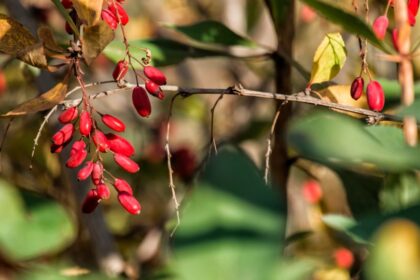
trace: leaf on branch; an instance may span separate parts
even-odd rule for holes
[[[44,48],[41,42],[40,44],[23,25],[11,18],[3,14],[0,14],[0,52],[13,56],[33,66],[40,68],[47,68],[47,59],[44,52]]]
[[[323,100],[331,102],[350,106],[354,107],[367,109],[368,108],[366,95],[364,93],[356,102],[351,96],[350,91],[351,85],[334,85],[326,88],[318,92]],[[351,113],[344,113],[356,117],[361,117],[359,114]],[[336,111],[343,112],[338,110]]]
[[[319,83],[329,81],[335,77],[339,72],[344,65],[346,58],[346,51],[345,44],[340,33],[328,33],[318,48],[313,59],[313,64],[311,76],[310,84]]]
[[[73,0],[73,5],[76,10],[78,15],[81,20],[87,24],[87,26],[91,26],[95,25],[100,21],[100,17],[103,4],[103,0]]]
[[[83,56],[87,64],[90,64],[105,48],[114,38],[114,33],[111,29],[106,23],[101,21],[96,25],[89,27],[85,28],[81,39],[83,43],[82,46]]]
[[[29,100],[19,105],[14,109],[4,114],[0,115],[0,117],[4,118],[9,117],[21,116],[46,110],[50,109],[64,100],[68,87],[69,75],[70,71],[64,79],[51,89],[39,96]]]
[[[55,40],[51,29],[47,26],[42,26],[38,28],[37,33],[39,38],[42,42],[44,47],[45,47],[46,52],[51,51],[49,52],[58,53],[62,53],[66,51],[63,48],[59,46]]]

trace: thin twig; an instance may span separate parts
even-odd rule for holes
[[[211,155],[212,150],[212,146],[216,155],[218,153],[216,141],[214,135],[214,124],[215,114],[215,110],[220,101],[223,99],[224,93],[222,93],[218,98],[212,107],[210,111],[211,113],[211,121],[210,136],[209,151],[209,155]]]
[[[166,140],[165,148],[167,159],[168,174],[169,180],[169,187],[171,190],[172,196],[172,200],[173,200],[176,212],[177,219],[177,223],[173,230],[171,232],[170,236],[172,237],[180,224],[180,220],[179,207],[180,205],[177,199],[175,188],[176,188],[175,183],[174,185],[173,174],[174,172],[172,167],[171,160],[172,155],[170,151],[170,137],[171,119],[173,110],[173,106],[175,101],[178,96],[180,96],[180,92],[172,97],[170,105],[168,119],[167,121]]]

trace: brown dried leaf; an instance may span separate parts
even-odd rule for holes
[[[103,4],[103,0],[73,0],[73,5],[76,10],[78,15],[81,20],[87,24],[87,26],[91,26],[95,25],[100,21],[100,17]]]
[[[83,43],[82,46],[83,56],[87,64],[90,64],[114,38],[114,33],[111,29],[105,22],[101,21],[96,26],[87,27],[83,30],[83,34],[81,39]]]
[[[36,40],[31,34],[23,25],[9,17],[3,14],[0,14],[0,52],[16,57],[21,60],[31,65],[41,68],[47,67],[47,59],[45,55],[43,45]]]
[[[40,26],[37,31],[39,39],[41,40],[46,50],[55,53],[61,53],[65,52],[65,50],[57,44],[55,40],[51,29],[47,26]]]
[[[66,75],[63,81],[59,83],[54,87],[48,91],[39,96],[29,100],[19,105],[14,109],[4,114],[0,115],[1,118],[10,117],[21,116],[46,110],[50,109],[62,101],[63,101],[67,92],[68,86],[69,75]]]

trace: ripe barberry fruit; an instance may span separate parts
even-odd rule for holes
[[[139,165],[131,159],[128,157],[121,154],[114,153],[114,159],[117,164],[125,170],[130,173],[135,173],[139,171],[140,169]]]
[[[75,141],[72,146],[70,153],[71,156],[77,153],[86,148],[86,143],[82,140],[77,140],[79,141]]]
[[[118,23],[118,18],[119,18],[122,25],[126,25],[129,21],[129,18],[124,8],[117,2],[113,3],[110,3],[109,7],[108,8],[114,15]]]
[[[380,83],[376,81],[372,81],[368,84],[367,89],[367,95],[368,105],[371,110],[378,111],[378,112],[383,110],[385,102],[385,98],[383,89]]]
[[[131,187],[128,182],[122,179],[116,178],[113,185],[116,190],[118,193],[125,192],[131,195],[133,195],[133,191]]]
[[[104,22],[106,22],[111,29],[114,30],[118,27],[118,23],[117,19],[113,13],[109,10],[107,9],[103,9],[101,13],[101,17]]]
[[[92,182],[95,184],[93,185],[98,185],[102,183],[103,173],[104,168],[103,167],[102,163],[98,161],[93,164],[93,168],[91,176],[92,180]]]
[[[80,119],[79,130],[82,136],[89,136],[90,133],[92,128],[92,119],[89,112],[85,111],[83,111],[80,116]]]
[[[95,145],[100,152],[105,153],[109,149],[109,145],[106,137],[103,132],[97,129],[94,131],[92,138]]]
[[[110,190],[106,184],[103,183],[99,183],[101,184],[96,185],[96,189],[99,197],[102,199],[109,199],[111,193]]]
[[[84,167],[80,169],[77,175],[77,179],[80,181],[86,180],[91,174],[93,169],[93,162],[91,161],[87,161]]]
[[[161,71],[156,68],[152,66],[145,66],[143,71],[144,71],[145,76],[151,80],[158,85],[166,85],[166,77]]]
[[[378,16],[380,17],[376,18],[373,24],[373,30],[375,34],[378,39],[383,40],[385,37],[389,22],[388,18],[385,16]]]
[[[65,124],[69,123],[76,119],[78,115],[78,111],[77,107],[70,107],[64,111],[59,115],[58,119],[60,123]]]
[[[61,153],[64,147],[64,145],[57,145],[53,143],[52,144],[50,148],[50,152],[53,153]]]
[[[138,215],[141,211],[141,206],[139,202],[138,202],[136,198],[128,193],[124,192],[120,192],[118,195],[118,199],[120,203],[125,209],[125,210],[131,214],[136,215]]]
[[[150,116],[151,112],[151,104],[148,96],[145,89],[141,87],[138,86],[133,89],[132,96],[132,101],[135,108],[139,115],[143,117],[147,117]]]
[[[125,125],[122,121],[115,117],[111,115],[107,114],[103,115],[102,116],[102,122],[111,129],[117,132],[124,132],[125,130]]]
[[[71,157],[67,160],[66,165],[69,168],[75,168],[82,164],[84,160],[85,160],[87,155],[87,151],[84,149],[82,149],[70,156]]]
[[[92,189],[90,190],[89,190],[82,204],[82,212],[85,213],[91,213],[96,209],[99,204],[101,200],[101,199],[98,195],[97,190],[93,189]]]
[[[145,85],[145,86],[147,90],[151,95],[156,97],[161,100],[164,99],[164,94],[159,85],[150,80],[148,80]]]
[[[352,82],[351,89],[351,97],[355,100],[357,100],[362,96],[364,87],[364,80],[362,77],[358,77]]]
[[[313,180],[310,180],[304,183],[302,191],[303,191],[303,195],[306,201],[312,204],[317,204],[321,199],[323,195],[323,193],[321,187],[317,181]]]
[[[52,141],[56,146],[60,146],[67,142],[71,140],[72,137],[74,132],[74,128],[73,124],[70,123],[65,125],[57,132],[52,136]]]
[[[111,133],[106,134],[106,135],[110,149],[115,153],[121,154],[126,156],[128,157],[132,156],[135,152],[134,148],[129,141],[122,137],[118,135]]]
[[[398,53],[399,51],[399,46],[398,41],[399,33],[397,28],[394,28],[392,31],[392,41],[394,48]]]
[[[416,18],[419,8],[419,0],[408,0],[407,4],[408,12],[408,20],[410,25],[413,26],[414,26],[416,22]]]
[[[73,5],[72,0],[61,0],[61,3],[65,9],[69,9],[73,8]]]
[[[116,65],[112,75],[114,79],[114,80],[119,81],[123,79],[126,75],[129,69],[128,64],[129,63],[125,60],[120,60]]]
[[[353,254],[349,249],[345,248],[340,248],[336,250],[335,249],[334,256],[335,262],[338,267],[346,269],[350,269],[352,266],[354,262],[354,258]]]

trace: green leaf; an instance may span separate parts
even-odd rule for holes
[[[300,0],[312,8],[330,21],[339,25],[343,27],[346,31],[365,38],[370,41],[370,42],[384,51],[388,52],[392,52],[390,47],[386,45],[381,41],[377,39],[371,28],[361,19],[355,15],[347,12],[341,9],[323,1],[319,0]]]
[[[346,60],[346,51],[345,44],[342,38],[340,33],[328,33],[325,37],[319,46],[314,56],[310,84],[316,83],[320,83],[332,80],[339,72],[342,68]]]
[[[329,113],[322,113],[318,112],[307,116],[296,121],[292,124],[288,132],[288,140],[291,148],[296,150],[303,157],[329,165],[338,167],[353,168],[364,170],[378,170],[395,172],[399,172],[416,169],[420,168],[420,149],[409,147],[405,143],[402,131],[398,128],[381,126],[367,127],[357,120],[337,114]]]
[[[238,46],[255,47],[256,43],[250,39],[240,35],[234,32],[223,24],[219,22],[211,20],[207,20],[195,24],[184,26],[166,25],[166,27],[170,28],[180,33],[181,33],[189,39],[199,43],[206,44],[213,44],[223,46]]]
[[[420,99],[416,99],[414,102],[414,103],[407,107],[400,109],[397,114],[399,116],[405,117],[406,116],[410,116],[415,117],[419,122],[420,118]]]
[[[164,66],[177,64],[188,58],[199,58],[217,56],[222,56],[225,54],[217,51],[204,50],[166,39],[152,39],[150,40],[138,40],[130,42],[130,50],[133,56],[139,60],[143,57],[145,57],[145,53],[143,49],[147,48],[151,50],[152,54],[152,64],[156,66]],[[113,41],[105,48],[104,53],[106,56],[114,62],[117,62],[125,57],[125,47],[123,43],[119,41]],[[134,66],[139,69],[140,68],[140,64],[134,61]]]
[[[386,176],[385,181],[384,187],[381,192],[380,195],[381,208],[387,212],[399,210],[413,205],[420,204],[420,185],[417,177],[414,172],[406,172],[408,173],[394,174],[390,174]]]
[[[45,254],[49,254],[58,252],[70,244],[75,239],[76,230],[72,220],[64,208],[55,202],[27,192],[18,193],[18,190],[4,181],[0,181],[0,219],[2,222],[0,229],[0,249],[10,257],[17,260],[25,260],[39,257]]]

